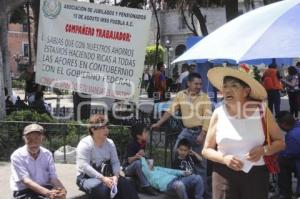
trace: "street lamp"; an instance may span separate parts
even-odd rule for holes
[[[170,55],[171,45],[169,40],[167,39],[165,43],[165,47],[167,50],[167,63],[168,73],[170,73]]]

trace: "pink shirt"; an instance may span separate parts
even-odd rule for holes
[[[52,155],[50,151],[40,146],[40,151],[36,160],[31,156],[27,150],[27,146],[25,145],[22,147],[17,149],[11,156],[11,172],[10,186],[13,191],[19,191],[27,188],[22,181],[26,176],[40,185],[46,185],[50,184],[51,179],[57,178],[54,161]]]

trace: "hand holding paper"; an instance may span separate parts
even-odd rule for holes
[[[254,162],[260,161],[258,160],[264,155],[264,151],[263,146],[258,146],[256,147],[255,147],[249,151],[246,155],[247,160]]]
[[[241,170],[245,172],[246,173],[248,173],[253,166],[255,164],[251,161],[247,160],[247,155],[239,157],[242,162],[243,162],[243,166]]]

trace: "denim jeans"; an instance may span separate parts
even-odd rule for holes
[[[186,128],[184,128],[178,136],[174,147],[174,153],[176,153],[176,151],[179,141],[184,138],[188,140],[191,145],[193,151],[198,152],[196,153],[201,153],[203,146],[198,144],[196,141],[197,141],[197,137],[200,135],[201,131],[196,131]],[[209,183],[210,181],[207,176],[207,161],[208,160],[204,159],[202,160],[202,164],[195,165],[194,171],[195,169],[195,174],[200,175],[202,178],[204,183],[205,193],[205,197],[206,199],[210,199],[211,197],[211,184]]]
[[[142,187],[150,186],[150,185],[148,181],[144,175],[142,171],[142,167],[141,162],[140,160],[136,160],[130,164],[126,167],[124,171],[126,176],[135,177],[137,177]]]
[[[193,175],[181,177],[176,178],[168,184],[167,188],[167,192],[176,192],[180,199],[187,199],[191,198],[198,199],[203,199],[203,195],[204,189],[202,178],[198,175],[194,175],[193,173]]]
[[[99,179],[95,178],[90,178],[87,176],[82,174],[77,177],[76,185],[77,184],[81,190],[87,193],[89,199],[110,199],[110,189],[103,184]],[[121,176],[120,175],[118,182],[117,189],[118,187],[118,192],[114,199],[129,199],[127,198],[133,199],[137,199],[139,198],[135,189],[131,183]]]

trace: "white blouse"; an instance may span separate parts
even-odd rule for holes
[[[217,149],[219,151],[224,155],[232,155],[238,158],[244,162],[244,165],[248,165],[251,164],[250,168],[255,165],[264,165],[264,161],[262,157],[256,162],[252,163],[244,158],[248,152],[255,147],[263,145],[265,137],[261,120],[259,107],[256,109],[254,113],[250,116],[244,119],[238,119],[233,117],[229,115],[224,104],[215,110],[217,112],[218,118],[216,129],[216,142],[218,146]]]

